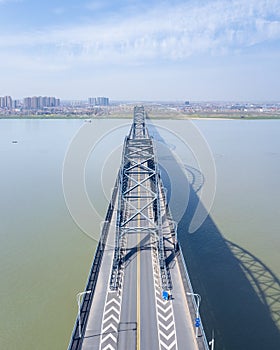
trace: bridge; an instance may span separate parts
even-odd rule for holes
[[[101,234],[86,285],[85,290],[77,295],[78,306],[79,310],[70,341],[68,350],[85,350],[89,349],[110,350],[116,349],[125,350],[141,350],[158,349],[162,350],[189,349],[209,349],[201,321],[199,310],[200,296],[193,291],[176,232],[176,224],[173,220],[167,204],[165,191],[160,175],[154,141],[149,135],[144,107],[134,107],[134,116],[129,135],[125,138],[120,169],[112,194]]]

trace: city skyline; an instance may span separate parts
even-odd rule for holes
[[[166,100],[221,101],[278,101],[280,86],[279,60],[280,56],[280,2],[275,0],[236,0],[172,1],[105,1],[56,1],[52,0],[42,3],[31,0],[0,0],[0,66],[1,72],[0,95],[13,95],[17,100],[25,95],[56,95],[63,99],[81,99],[85,96],[109,96],[113,100],[149,100],[162,101]]]

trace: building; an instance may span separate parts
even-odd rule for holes
[[[11,109],[12,109],[13,105],[13,101],[11,97],[12,96],[3,96],[5,97],[0,97],[0,108]]]
[[[31,109],[31,99],[30,97],[26,97],[25,99],[24,97],[23,103],[23,107],[26,109]]]
[[[109,106],[109,98],[105,97],[90,97],[88,100],[90,106]]]
[[[39,109],[40,107],[40,102],[38,97],[34,96],[31,98],[31,109]]]
[[[12,108],[15,109],[22,107],[21,106],[21,101],[19,100],[13,100]]]

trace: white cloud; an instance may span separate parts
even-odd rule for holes
[[[41,61],[51,60],[51,65],[70,67],[74,64],[85,63],[105,63],[140,64],[153,61],[181,61],[193,56],[204,54],[211,55],[220,55],[231,54],[261,43],[280,39],[280,2],[276,0],[242,0],[224,1],[218,0],[207,3],[192,5],[188,3],[174,5],[174,7],[161,4],[144,13],[137,14],[128,18],[124,17],[121,21],[114,19],[106,20],[102,23],[63,28],[49,28],[40,32],[4,36],[0,37],[0,47],[7,52],[16,50],[18,54],[31,55]],[[101,2],[95,2],[90,5],[100,8]]]

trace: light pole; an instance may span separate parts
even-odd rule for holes
[[[86,294],[90,294],[91,292],[91,290],[89,290],[87,291],[78,293],[76,297],[77,298],[78,308],[78,326],[79,334],[79,338],[81,338],[81,329],[80,314],[81,298],[83,296]]]
[[[211,350],[214,350],[214,329],[212,332],[212,339],[209,343],[210,346],[211,344]]]
[[[200,322],[201,324],[199,314],[199,308],[201,301],[201,297],[200,295],[196,293],[192,293],[188,292],[187,295],[191,295],[197,298],[197,301],[196,316],[195,324],[196,328],[196,339],[198,336],[198,329],[200,326]]]

